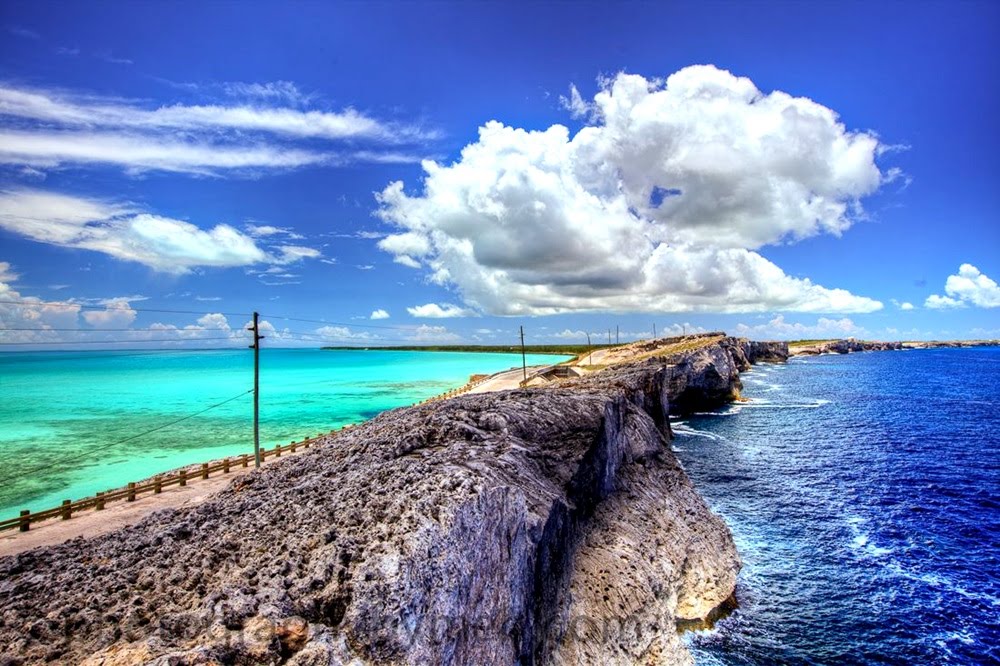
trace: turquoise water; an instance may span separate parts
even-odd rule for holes
[[[0,353],[0,519],[15,516],[20,509],[40,510],[54,507],[64,499],[77,499],[184,465],[252,452],[252,395],[246,394],[203,414],[132,441],[119,441],[185,417],[251,389],[254,374],[251,350],[177,351]],[[520,355],[445,352],[347,351],[273,349],[261,351],[260,445],[270,447],[369,418],[385,410],[408,405],[465,384],[471,374],[496,372],[520,365]],[[528,355],[528,365],[549,365],[568,357]]]

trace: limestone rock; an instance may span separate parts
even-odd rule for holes
[[[748,358],[742,346],[731,339],[689,354],[616,368],[557,387],[471,395],[389,412],[243,478],[198,507],[156,512],[138,524],[85,542],[77,540],[0,559],[0,654],[15,655],[8,663],[295,664],[687,664],[690,659],[676,635],[676,620],[704,617],[732,594],[740,562],[728,529],[700,498],[667,445],[669,412],[709,408],[739,394],[738,366]]]

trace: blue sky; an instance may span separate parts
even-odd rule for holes
[[[994,3],[595,3],[517,4],[323,3],[7,3],[0,12],[0,306],[0,322],[6,330],[0,341],[77,345],[94,340],[157,340],[147,345],[232,345],[252,309],[262,312],[275,344],[446,342],[512,343],[521,324],[531,342],[575,341],[618,326],[624,340],[659,332],[721,329],[758,338],[856,337],[895,339],[1000,337],[1000,131],[1000,8]]]

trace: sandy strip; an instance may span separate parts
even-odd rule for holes
[[[490,377],[463,394],[472,394],[514,389],[518,389],[524,376],[524,371],[521,367],[494,374]],[[533,372],[544,366],[533,366],[527,369],[529,378]]]
[[[122,500],[108,503],[103,511],[88,509],[75,514],[69,521],[55,518],[32,524],[29,532],[21,532],[16,529],[0,531],[0,557],[17,554],[38,547],[58,544],[79,537],[87,538],[103,534],[137,522],[150,513],[161,510],[196,506],[226,487],[234,479],[254,471],[253,467],[244,468],[234,465],[228,474],[218,471],[207,479],[189,478],[186,486],[173,485],[165,487],[159,495],[148,493],[139,494],[133,503]],[[262,461],[262,467],[278,464],[282,459],[303,453],[311,449],[299,449],[293,454],[288,451],[283,452],[280,458],[270,457]]]

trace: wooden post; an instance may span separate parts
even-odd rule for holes
[[[309,441],[305,441],[303,444],[303,448],[305,449],[309,448],[310,444],[310,442]]]
[[[526,380],[526,361],[524,341],[524,337],[523,326],[520,326],[520,337],[522,356],[523,380],[527,381]]]
[[[280,457],[281,453],[281,449],[280,445],[276,445],[274,449],[274,453],[275,457]]]
[[[24,532],[29,531],[30,525],[30,510],[21,510],[20,513],[19,531]]]
[[[230,466],[229,459],[228,457],[223,459],[223,473],[229,473],[230,471]]]
[[[134,502],[136,497],[135,492],[135,486],[136,486],[135,482],[129,482],[127,487],[128,491],[126,499],[129,502]]]
[[[66,499],[62,501],[61,512],[61,520],[69,520],[71,517],[71,500]]]
[[[179,471],[179,486],[186,486],[187,480],[187,471],[183,469]]]
[[[295,453],[296,449],[296,442],[294,441],[293,440],[290,444],[290,451],[291,453]]]
[[[207,463],[202,463],[201,468],[201,479],[205,479],[209,478],[208,465]]]
[[[157,475],[154,479],[154,494],[160,494],[162,491],[162,480],[161,476]]]
[[[242,454],[240,458],[241,466],[241,467],[246,468],[248,465],[248,458],[246,454]]]
[[[97,492],[95,506],[95,510],[104,510],[105,506],[104,492]]]
[[[259,314],[255,311],[253,315],[252,327],[248,328],[253,332],[253,344],[249,346],[254,350],[254,407],[253,411],[254,431],[254,445],[255,467],[260,467],[261,457],[259,443],[259,361],[260,341],[264,336],[259,335],[259,327],[258,322]]]

